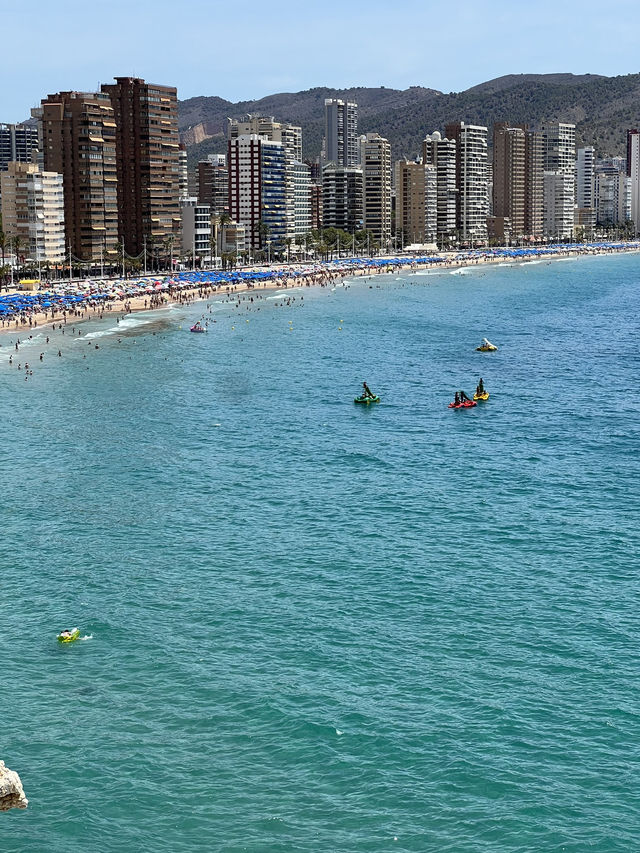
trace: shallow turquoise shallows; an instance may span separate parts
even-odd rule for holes
[[[640,456],[640,255],[630,255],[351,280],[345,287],[255,293],[236,304],[218,300],[79,327],[38,334],[15,353],[15,334],[3,335],[0,359],[2,454],[0,642],[3,704],[0,758],[20,773],[30,804],[28,810],[0,815],[0,849],[13,853],[190,853],[196,851],[291,853],[632,851],[640,844]],[[471,410],[448,410],[456,389],[472,394],[481,375],[491,397]],[[382,401],[377,405],[355,406],[364,379]],[[87,640],[61,645],[56,633],[76,625]],[[484,335],[500,347],[495,354],[474,351]],[[204,315],[209,334],[189,335],[189,326]],[[24,381],[25,360],[35,373]]]

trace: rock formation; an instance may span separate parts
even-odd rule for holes
[[[26,808],[28,804],[28,800],[25,796],[21,781],[17,773],[6,768],[4,762],[0,760],[0,811],[6,811],[15,808]]]

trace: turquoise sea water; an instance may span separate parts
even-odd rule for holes
[[[0,758],[20,773],[31,806],[0,816],[0,849],[9,853],[247,851],[368,853],[372,851],[630,851],[639,846],[640,641],[638,407],[640,256],[621,256],[363,280],[332,290],[300,290],[243,302],[237,307],[213,300],[209,335],[190,335],[186,329],[207,309],[202,305],[130,317],[114,331],[113,317],[83,326],[82,337],[56,331],[48,348],[38,337],[7,365],[9,335],[0,351],[0,422],[2,426],[2,592],[0,600],[3,719]],[[447,410],[456,388],[472,392],[480,375],[492,396],[472,411]],[[76,625],[92,639],[62,647],[54,640],[58,630]],[[378,407],[353,406],[363,378],[383,399]],[[473,350],[485,334],[501,348],[492,355]],[[26,360],[35,368],[29,382],[15,364]]]

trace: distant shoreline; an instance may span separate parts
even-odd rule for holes
[[[436,256],[415,259],[405,256],[342,259],[315,264],[292,264],[235,271],[227,275],[240,274],[246,278],[227,283],[215,280],[223,273],[215,270],[200,270],[164,278],[161,290],[98,301],[90,294],[73,308],[53,305],[50,310],[25,313],[16,318],[3,319],[0,331],[3,335],[29,332],[61,323],[79,323],[108,316],[121,318],[132,313],[157,310],[171,303],[186,306],[208,299],[216,295],[229,296],[254,290],[261,292],[296,287],[326,287],[344,279],[431,269],[435,271],[513,262],[524,264],[537,260],[554,260],[640,252],[640,242],[620,244],[600,244],[534,249],[503,248],[440,253]],[[151,282],[159,282],[157,275],[131,281],[100,282],[101,289],[129,288],[133,284],[151,286]],[[191,286],[183,284],[187,276],[198,278]],[[96,282],[88,280],[84,287],[96,286]],[[21,296],[31,292],[17,292]]]

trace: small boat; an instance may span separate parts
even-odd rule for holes
[[[377,394],[373,397],[363,395],[354,399],[354,403],[359,404],[363,404],[376,403],[380,402],[380,398]]]
[[[73,642],[79,638],[80,633],[79,628],[76,627],[68,631],[61,632],[57,637],[58,641],[62,643],[69,643]]]
[[[498,347],[492,344],[488,339],[484,338],[480,346],[476,348],[476,351],[485,352],[490,352],[497,351]]]
[[[453,409],[470,408],[477,406],[477,402],[471,400],[467,400],[460,403],[456,403],[454,402],[450,403],[448,407]]]
[[[190,328],[190,332],[195,333],[205,333],[206,329],[203,327],[199,321],[198,321]]]
[[[485,391],[480,394],[478,392],[474,393],[473,398],[473,400],[478,401],[487,401],[489,398],[489,392]]]

